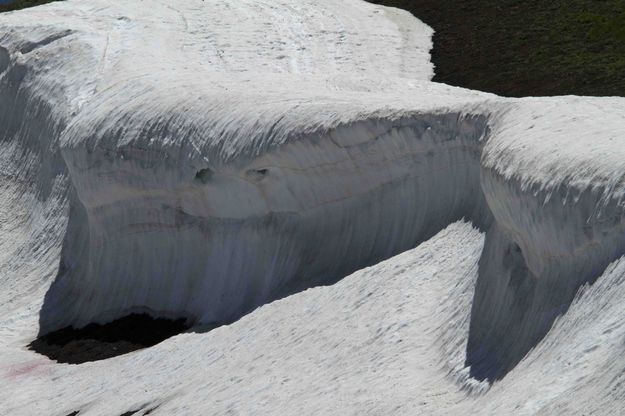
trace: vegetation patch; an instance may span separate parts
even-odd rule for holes
[[[432,58],[436,68],[435,81],[508,96],[592,95],[598,96],[625,95],[625,0],[370,0],[371,2],[408,10],[435,30]]]

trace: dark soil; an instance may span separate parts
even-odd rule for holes
[[[43,4],[58,0],[17,0],[8,4],[4,4],[0,5],[0,12],[4,12],[22,9],[24,8],[31,7]]]
[[[435,30],[432,60],[436,67],[435,81],[508,96],[595,95],[625,95],[625,0],[370,0],[370,2],[408,10]]]
[[[185,319],[172,320],[161,318],[156,319],[144,314],[133,314],[104,325],[92,324],[80,329],[67,327],[42,336],[38,338],[28,345],[30,349],[60,363],[79,364],[84,362],[101,360],[128,353],[137,350],[155,345],[166,339],[189,329]]]

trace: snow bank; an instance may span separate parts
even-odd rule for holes
[[[427,80],[432,76],[429,55],[431,30],[403,12],[355,2],[349,6],[331,2],[298,4],[296,12],[280,14],[294,6],[287,2],[280,7],[253,2],[236,8],[221,2],[191,2],[181,10],[172,10],[167,3],[155,2],[147,16],[142,5],[71,2],[3,16],[7,25],[19,17],[22,28],[8,33],[5,43],[13,71],[23,71],[24,81],[5,76],[7,113],[17,127],[4,135],[22,149],[30,145],[55,167],[39,172],[38,186],[54,177],[68,178],[69,214],[58,275],[46,296],[40,316],[40,332],[107,321],[137,310],[165,316],[185,316],[197,323],[229,322],[269,300],[315,284],[326,283],[416,245],[453,221],[466,216],[480,221],[478,142],[485,132],[485,118],[458,111],[484,95],[401,77],[417,74]],[[19,118],[9,108],[30,108],[45,95],[64,102],[41,104],[46,113],[35,114],[22,110]],[[398,87],[416,93],[391,107],[387,106]],[[222,22],[241,19],[241,27],[234,32]],[[40,61],[59,62],[58,75]],[[362,21],[376,21],[375,30],[362,29]],[[344,20],[344,7],[354,9],[352,18]],[[443,184],[430,181],[432,173],[439,174]],[[299,58],[285,63],[285,56]],[[246,18],[251,9],[258,15]],[[319,41],[331,37],[329,45]]]
[[[159,313],[184,315],[203,323],[227,322],[285,292],[331,281],[412,247],[434,234],[449,223],[463,217],[480,219],[479,178],[479,140],[485,132],[484,118],[449,114],[421,116],[397,120],[369,119],[327,131],[308,134],[254,157],[234,155],[228,161],[211,156],[210,148],[198,162],[197,146],[183,147],[145,132],[174,130],[168,125],[152,126],[149,121],[137,121],[143,128],[136,137],[100,130],[101,138],[94,132],[86,132],[98,142],[93,147],[79,146],[63,151],[76,193],[77,215],[70,215],[70,228],[79,232],[66,234],[66,248],[62,260],[66,272],[51,289],[42,316],[61,323],[83,325],[94,320],[111,320],[139,305]],[[63,302],[75,287],[83,287],[72,303]],[[261,131],[247,139],[262,143],[265,139]],[[175,123],[178,134],[188,129],[179,118]],[[124,146],[103,144],[124,137]],[[135,120],[119,124],[132,131]],[[296,103],[305,111],[309,111],[303,103]],[[275,126],[269,134],[280,134]]]
[[[67,1],[0,16],[0,153],[3,202],[0,214],[19,217],[0,231],[0,243],[15,255],[4,257],[0,308],[10,316],[0,326],[8,349],[59,327],[109,321],[135,311],[190,319],[197,324],[229,323],[269,301],[320,284],[326,284],[418,245],[462,217],[487,232],[474,294],[461,302],[464,324],[442,333],[445,367],[463,388],[483,391],[481,380],[501,379],[544,337],[556,318],[567,310],[580,286],[595,279],[625,251],[623,196],[625,99],[564,97],[513,100],[431,83],[431,30],[404,12],[359,2],[311,1],[188,1],[174,6],[166,2]],[[22,353],[11,350],[6,361],[21,360]]]
[[[490,378],[499,377],[518,362],[550,328],[554,318],[565,312],[581,285],[595,280],[611,262],[625,253],[624,148],[619,143],[625,136],[624,99],[566,98],[524,99],[510,107],[493,126],[492,135],[483,153],[482,189],[494,218],[495,225],[487,234],[472,316],[472,327],[468,360],[477,372]]]

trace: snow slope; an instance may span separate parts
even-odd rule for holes
[[[439,413],[612,413],[620,407],[618,297],[623,273],[619,258],[624,252],[625,99],[571,97],[512,99],[431,83],[431,29],[404,12],[357,1],[156,1],[70,0],[0,16],[0,164],[1,172],[0,377],[9,387],[0,393],[7,414],[116,414],[159,406],[150,414]],[[35,336],[66,326],[109,321],[135,311],[190,319],[198,329],[141,352],[80,366],[59,365],[24,349]],[[343,276],[417,246],[413,250],[337,282]],[[522,389],[546,385],[529,397]],[[202,326],[230,323],[207,333]],[[597,281],[576,298],[580,286]],[[481,232],[458,220],[470,220]]]

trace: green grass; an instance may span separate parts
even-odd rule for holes
[[[406,9],[435,29],[433,59],[436,69],[435,81],[511,96],[579,94],[577,95],[625,95],[625,0],[371,0],[371,2]]]

